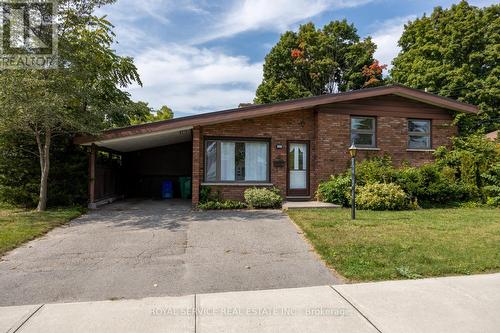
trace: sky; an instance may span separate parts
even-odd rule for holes
[[[265,56],[278,41],[281,34],[288,30],[297,30],[300,24],[313,22],[318,28],[333,20],[346,19],[356,27],[361,37],[371,36],[378,47],[374,57],[388,66],[399,51],[397,44],[405,23],[432,11],[435,6],[448,7],[459,0],[239,0],[118,0],[115,4],[104,6],[98,10],[97,15],[106,15],[114,26],[117,44],[113,46],[119,55],[133,57],[143,83],[142,87],[136,85],[126,88],[134,101],[141,100],[156,108],[166,105],[174,110],[175,117],[179,117],[237,107],[241,103],[252,102],[257,87],[262,81],[262,68]],[[482,7],[499,2],[487,0],[470,0],[470,4]]]

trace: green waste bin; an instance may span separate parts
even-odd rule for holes
[[[179,181],[181,194],[181,198],[183,199],[187,199],[191,197],[191,177],[179,177]]]

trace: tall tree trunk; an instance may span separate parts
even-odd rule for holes
[[[36,132],[36,138],[39,152],[41,176],[40,180],[39,203],[38,201],[37,211],[41,212],[46,210],[47,203],[48,181],[49,172],[50,164],[50,155],[51,135],[51,131],[46,129],[45,134],[45,139],[43,143],[40,136],[40,132]]]

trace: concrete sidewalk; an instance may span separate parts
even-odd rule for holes
[[[180,297],[151,298],[139,300],[131,300],[52,304],[0,308],[0,332],[500,332],[500,274],[470,276],[329,286],[303,288],[193,295]]]

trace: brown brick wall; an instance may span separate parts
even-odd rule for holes
[[[286,171],[287,147],[287,142],[291,140],[310,140],[311,156],[311,175],[313,173],[315,153],[313,148],[314,132],[314,113],[309,110],[306,110],[244,120],[207,126],[202,127],[201,133],[202,137],[251,137],[271,139],[271,154],[270,158],[271,170],[271,183],[280,189],[284,195],[286,192],[286,187],[287,175]],[[213,192],[219,190],[224,198],[241,200],[243,197],[243,193],[247,186],[240,186],[227,185],[223,186],[212,186]],[[285,161],[285,166],[281,167],[274,167],[272,162],[279,159]],[[203,182],[204,167],[204,163],[200,163],[200,182]],[[204,142],[199,142],[199,149],[203,151]],[[276,149],[277,144],[283,145],[283,149]],[[311,176],[311,184],[313,179]]]
[[[384,112],[382,100],[377,100],[375,111],[366,106],[355,107],[351,104],[346,110],[338,107],[326,109],[294,111],[276,115],[205,126],[193,129],[193,203],[198,203],[199,188],[204,176],[204,137],[251,137],[271,139],[271,154],[270,158],[271,174],[271,183],[286,194],[287,172],[287,142],[295,140],[310,140],[310,195],[313,196],[319,182],[328,179],[329,175],[341,173],[348,168],[350,159],[347,150],[350,144],[350,118],[352,114],[373,116],[376,111],[377,125],[377,151],[359,151],[359,161],[368,157],[387,154],[391,155],[395,164],[399,165],[405,161],[413,165],[419,165],[432,161],[432,152],[415,152],[407,151],[407,118],[413,118],[425,114],[419,118],[432,119],[432,148],[449,144],[449,137],[456,135],[456,128],[451,123],[453,118],[447,111],[412,101],[408,102],[399,98],[388,99],[390,112]],[[212,187],[214,191],[220,190],[223,198],[241,200],[246,186],[217,185]],[[274,167],[272,162],[278,159],[285,161],[285,167]],[[283,149],[277,149],[276,144],[283,144]]]
[[[350,142],[350,115],[325,112],[318,112],[318,143],[317,176],[319,181],[326,180],[332,174],[340,174],[350,166],[350,157],[347,152]],[[376,117],[377,128],[376,137],[378,150],[360,150],[358,154],[358,161],[375,156],[390,155],[395,165],[401,165],[404,161],[416,166],[431,162],[433,159],[432,152],[416,151],[407,151],[407,117]],[[449,138],[456,135],[456,127],[451,124],[451,116],[449,120],[436,119],[432,120],[432,149],[442,145],[448,145],[450,142]]]

